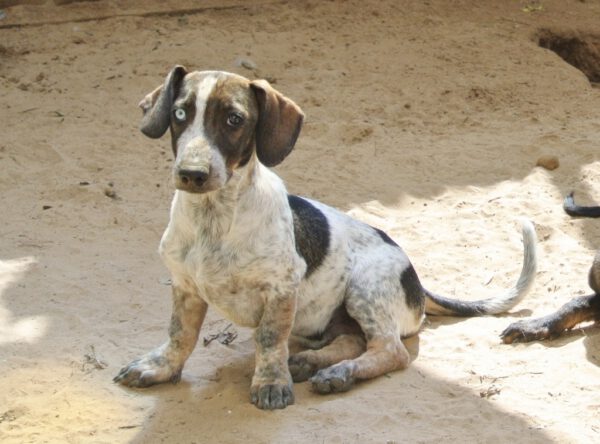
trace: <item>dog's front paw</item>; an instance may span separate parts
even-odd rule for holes
[[[157,349],[132,362],[121,369],[119,373],[112,381],[131,387],[147,387],[156,384],[169,381],[173,383],[179,382],[182,370],[181,366],[177,366],[172,363],[165,357],[162,349]]]
[[[251,402],[259,408],[268,410],[277,409],[282,409],[294,403],[294,397],[292,385],[291,383],[283,384],[274,383],[272,384],[253,384],[251,388]]]
[[[310,380],[313,391],[323,394],[335,392],[343,392],[349,390],[353,385],[355,380],[352,374],[352,368],[344,363],[341,363],[318,371]]]
[[[293,382],[303,382],[307,380],[316,373],[318,369],[317,366],[309,362],[307,358],[299,354],[290,357],[288,361],[288,366]]]
[[[504,343],[510,344],[514,342],[528,342],[536,340],[541,340],[549,338],[556,334],[552,329],[550,325],[546,322],[544,318],[541,319],[525,320],[515,322],[509,325],[500,335]]]

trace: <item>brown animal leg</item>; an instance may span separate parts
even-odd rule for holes
[[[572,328],[581,322],[593,320],[600,321],[600,295],[595,294],[593,295],[575,298],[564,305],[556,312],[547,316],[535,319],[518,321],[510,325],[502,332],[501,337],[505,343],[522,342],[526,342],[545,339],[558,336],[563,332]]]

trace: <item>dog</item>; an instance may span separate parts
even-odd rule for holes
[[[501,334],[501,338],[505,343],[524,342],[556,338],[562,333],[571,329],[583,322],[589,321],[600,322],[600,250],[595,256],[588,275],[588,283],[595,294],[574,298],[555,312],[544,317],[520,321],[510,324]],[[600,217],[600,206],[580,206],[575,204],[572,191],[564,200],[563,207],[566,213],[575,217]]]
[[[407,367],[411,357],[400,339],[418,333],[425,314],[468,316],[497,314],[510,309],[524,297],[533,282],[536,268],[536,237],[532,222],[523,221],[524,260],[519,280],[505,295],[473,302],[444,298],[424,289],[406,254],[387,234],[317,201],[288,194],[282,180],[268,168],[280,164],[295,146],[304,118],[302,109],[263,80],[252,80],[230,73],[215,71],[190,72],[180,65],[172,69],[163,83],[140,102],[143,113],[141,132],[152,138],[160,138],[169,128],[175,160],[172,172],[175,188],[169,220],[158,250],[172,277],[173,309],[167,342],[124,367],[113,380],[137,388],[180,379],[184,363],[193,350],[209,304],[236,324],[255,329],[255,369],[250,388],[250,401],[261,409],[281,409],[295,402],[291,383],[308,380],[318,394],[348,390],[355,382]],[[307,349],[289,357],[288,340],[295,338],[304,344]]]

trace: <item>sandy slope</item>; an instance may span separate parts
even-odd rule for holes
[[[553,53],[537,46],[534,36],[539,29],[594,31],[600,17],[600,2],[545,0],[541,11],[524,12],[524,2],[502,0],[483,2],[430,0],[426,2],[384,1],[245,3],[245,7],[206,10],[184,15],[144,15],[161,2],[130,2],[127,10],[105,1],[72,5],[51,12],[47,6],[12,7],[0,24],[0,89],[2,133],[0,140],[0,234],[0,442],[340,442],[592,442],[600,440],[600,334],[597,328],[580,329],[554,342],[503,346],[497,334],[518,317],[546,314],[574,295],[586,294],[586,273],[594,251],[600,244],[600,221],[570,219],[561,209],[562,196],[573,188],[582,203],[600,202],[600,90],[591,87],[585,76]],[[295,385],[297,404],[281,412],[261,412],[247,402],[253,363],[252,333],[242,329],[232,345],[199,346],[185,368],[183,382],[136,392],[114,385],[110,379],[124,363],[164,341],[170,308],[168,276],[155,251],[166,220],[171,193],[169,141],[145,139],[138,131],[138,100],[159,83],[175,62],[196,69],[218,68],[270,79],[305,110],[308,119],[295,151],[277,170],[293,192],[320,199],[388,231],[409,254],[425,286],[451,296],[474,299],[494,294],[513,283],[520,267],[521,245],[516,217],[524,215],[536,222],[539,238],[539,275],[530,297],[508,316],[462,320],[431,317],[419,337],[407,341],[416,360],[409,369],[361,384],[347,394],[322,397],[310,392],[306,383]],[[534,166],[541,154],[557,155],[561,166],[552,172]],[[201,336],[218,332],[228,324],[211,312]],[[113,17],[116,11],[133,15],[69,23],[96,14]],[[235,64],[242,57],[257,65],[254,73]],[[189,9],[191,2],[169,2],[169,8]],[[13,24],[58,21],[65,23],[8,27]]]

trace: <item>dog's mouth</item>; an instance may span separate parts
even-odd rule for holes
[[[175,187],[178,191],[179,190],[194,194],[202,194],[213,190],[203,186],[199,187],[193,184],[189,184],[181,183],[178,181],[176,181]]]

